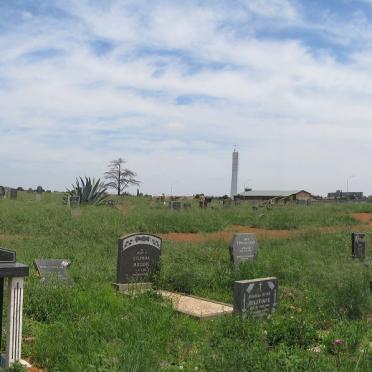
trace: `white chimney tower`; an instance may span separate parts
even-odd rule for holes
[[[231,187],[231,191],[230,195],[233,199],[235,195],[237,195],[238,175],[238,152],[236,151],[236,147],[234,147],[234,150],[232,154],[232,170]]]

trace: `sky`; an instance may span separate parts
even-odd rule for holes
[[[0,0],[0,185],[64,190],[72,184],[77,176],[102,177],[110,160],[121,157],[127,160],[126,166],[137,173],[143,193],[191,195],[197,193],[220,195],[229,194],[231,178],[231,154],[235,144],[239,153],[239,191],[248,186],[257,190],[289,190],[302,189],[321,195],[339,189],[372,194],[372,0],[104,0],[62,0]]]

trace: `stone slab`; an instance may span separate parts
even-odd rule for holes
[[[52,279],[54,277],[59,280],[67,283],[72,284],[72,280],[68,274],[66,269],[70,266],[71,262],[67,259],[34,259],[34,265],[36,270],[43,281]]]
[[[152,283],[112,283],[113,287],[117,289],[119,293],[127,295],[134,295],[142,293],[152,289]]]
[[[233,312],[233,305],[228,304],[209,300],[202,298],[179,293],[171,292],[162,290],[157,292],[162,296],[171,300],[174,309],[179,312],[201,319],[206,319],[224,315],[231,315]]]

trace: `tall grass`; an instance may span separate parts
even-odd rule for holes
[[[61,196],[50,194],[38,202],[21,193],[19,201],[0,201],[0,245],[17,251],[17,260],[31,264],[34,258],[69,258],[72,263],[68,270],[75,283],[72,287],[61,284],[40,282],[33,268],[25,286],[23,354],[39,366],[52,371],[156,371],[160,370],[239,371],[335,371],[335,354],[334,339],[339,338],[345,340],[341,353],[342,370],[370,371],[372,366],[369,344],[372,333],[366,318],[371,309],[371,297],[368,290],[372,276],[371,269],[351,259],[350,230],[357,222],[350,217],[350,213],[368,210],[369,206],[332,205],[307,207],[277,207],[260,217],[248,205],[224,209],[218,204],[207,210],[192,209],[181,213],[172,212],[159,203],[146,200],[128,198],[121,201],[117,208],[89,206],[71,210],[62,204]],[[250,319],[243,321],[236,317],[225,317],[203,322],[173,312],[169,304],[152,292],[132,298],[120,295],[110,287],[116,276],[117,238],[123,234],[139,230],[157,233],[175,231],[187,232],[219,230],[234,224],[296,229],[304,232],[289,239],[260,239],[260,251],[255,261],[242,263],[240,270],[234,270],[230,262],[227,244],[222,241],[199,243],[180,243],[164,240],[160,274],[154,284],[160,288],[184,292],[228,303],[232,303],[232,287],[234,280],[278,276],[280,301],[277,311],[271,318],[261,321]],[[334,233],[315,232],[317,226],[345,226],[345,231]],[[321,353],[308,351],[319,346]]]

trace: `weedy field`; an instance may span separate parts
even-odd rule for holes
[[[31,273],[25,284],[23,348],[23,356],[38,367],[53,371],[247,371],[372,371],[372,329],[367,317],[372,311],[369,284],[372,279],[372,268],[351,259],[351,231],[372,229],[369,225],[352,218],[353,213],[372,213],[372,204],[352,204],[276,207],[263,213],[254,211],[248,204],[224,209],[216,201],[204,211],[195,205],[189,210],[178,212],[168,210],[162,203],[142,198],[118,198],[116,206],[82,206],[77,209],[70,209],[62,203],[62,194],[43,194],[41,201],[36,201],[32,194],[20,193],[17,201],[0,200],[0,246],[16,250],[18,261],[30,264]],[[139,231],[164,234],[161,270],[155,281],[155,287],[188,293],[232,304],[232,285],[235,280],[276,276],[279,281],[279,307],[274,315],[263,321],[251,319],[242,320],[234,316],[201,321],[174,312],[171,306],[154,293],[147,293],[133,298],[117,294],[111,285],[116,275],[117,240],[120,235]],[[260,250],[256,261],[243,263],[239,272],[231,267],[227,242],[222,239],[205,240],[201,242],[177,241],[166,238],[170,232],[205,234],[234,228],[234,225],[270,229],[291,230],[287,237],[259,237]],[[75,283],[74,287],[40,282],[32,265],[34,258],[68,258],[72,262],[69,272]],[[372,256],[372,236],[367,242],[367,255]]]

